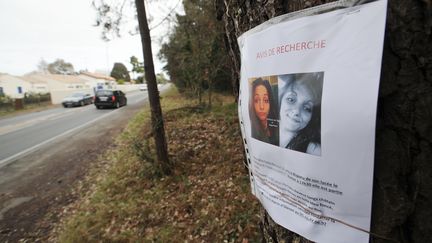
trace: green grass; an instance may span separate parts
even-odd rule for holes
[[[92,170],[81,188],[81,198],[66,210],[71,213],[62,219],[62,224],[56,229],[58,242],[176,242],[180,241],[199,242],[242,242],[245,238],[250,242],[260,242],[258,222],[258,201],[251,195],[247,171],[243,166],[243,151],[237,119],[237,107],[232,97],[217,97],[221,101],[211,110],[202,109],[195,106],[193,101],[182,98],[176,91],[172,91],[163,97],[162,102],[170,158],[174,165],[174,173],[169,176],[162,176],[154,162],[155,150],[153,139],[149,136],[150,130],[150,121],[148,108],[132,118],[125,131],[116,139],[116,148],[100,157],[102,165]]]

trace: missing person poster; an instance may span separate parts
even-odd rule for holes
[[[274,221],[286,228],[316,242],[368,242],[370,229],[377,99],[380,75],[387,4],[387,0],[380,0],[352,7],[337,8],[338,3],[348,5],[355,1],[342,1],[311,9],[312,15],[308,16],[306,11],[273,19],[243,34],[239,39],[241,54],[241,72],[239,114],[245,145],[253,193],[261,202]],[[328,11],[332,7],[337,10]]]

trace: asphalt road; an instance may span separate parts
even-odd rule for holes
[[[67,108],[56,108],[47,110],[40,112],[31,113],[10,118],[0,120],[0,168],[23,156],[50,144],[55,146],[55,143],[67,138],[80,129],[89,126],[97,126],[98,121],[105,120],[109,121],[110,117],[132,105],[144,102],[147,98],[147,92],[137,91],[127,94],[128,106],[117,109],[105,109],[99,110],[93,105],[89,105],[81,107]]]

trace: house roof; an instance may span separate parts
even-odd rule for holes
[[[40,73],[38,74],[33,74],[22,76],[23,79],[29,82],[36,83],[45,83],[49,81],[55,81],[68,84],[69,83],[83,83],[88,82],[84,79],[83,79],[77,75],[71,75],[51,74],[44,74]]]
[[[15,76],[7,74],[1,73],[0,74],[0,82],[9,81],[18,81],[22,82],[25,80],[20,77]]]
[[[35,74],[31,74],[27,75],[21,76],[21,79],[30,83],[34,83],[32,84],[38,83],[42,83],[46,84],[47,83],[46,79],[36,77]]]
[[[93,78],[100,79],[104,79],[110,81],[115,81],[115,79],[109,76],[107,76],[103,74],[87,72],[88,71],[84,71],[80,73],[83,75],[85,75]]]

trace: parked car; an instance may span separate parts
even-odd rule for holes
[[[62,100],[62,104],[65,108],[68,107],[78,106],[82,106],[93,103],[93,96],[89,94],[81,93],[74,93],[66,97]]]
[[[118,90],[98,90],[96,93],[94,103],[97,109],[100,109],[106,107],[113,107],[118,108],[121,106],[126,106],[127,104],[127,99],[125,95],[122,91]]]
[[[146,91],[147,89],[147,85],[145,84],[143,84],[139,86],[139,90],[142,91]]]

